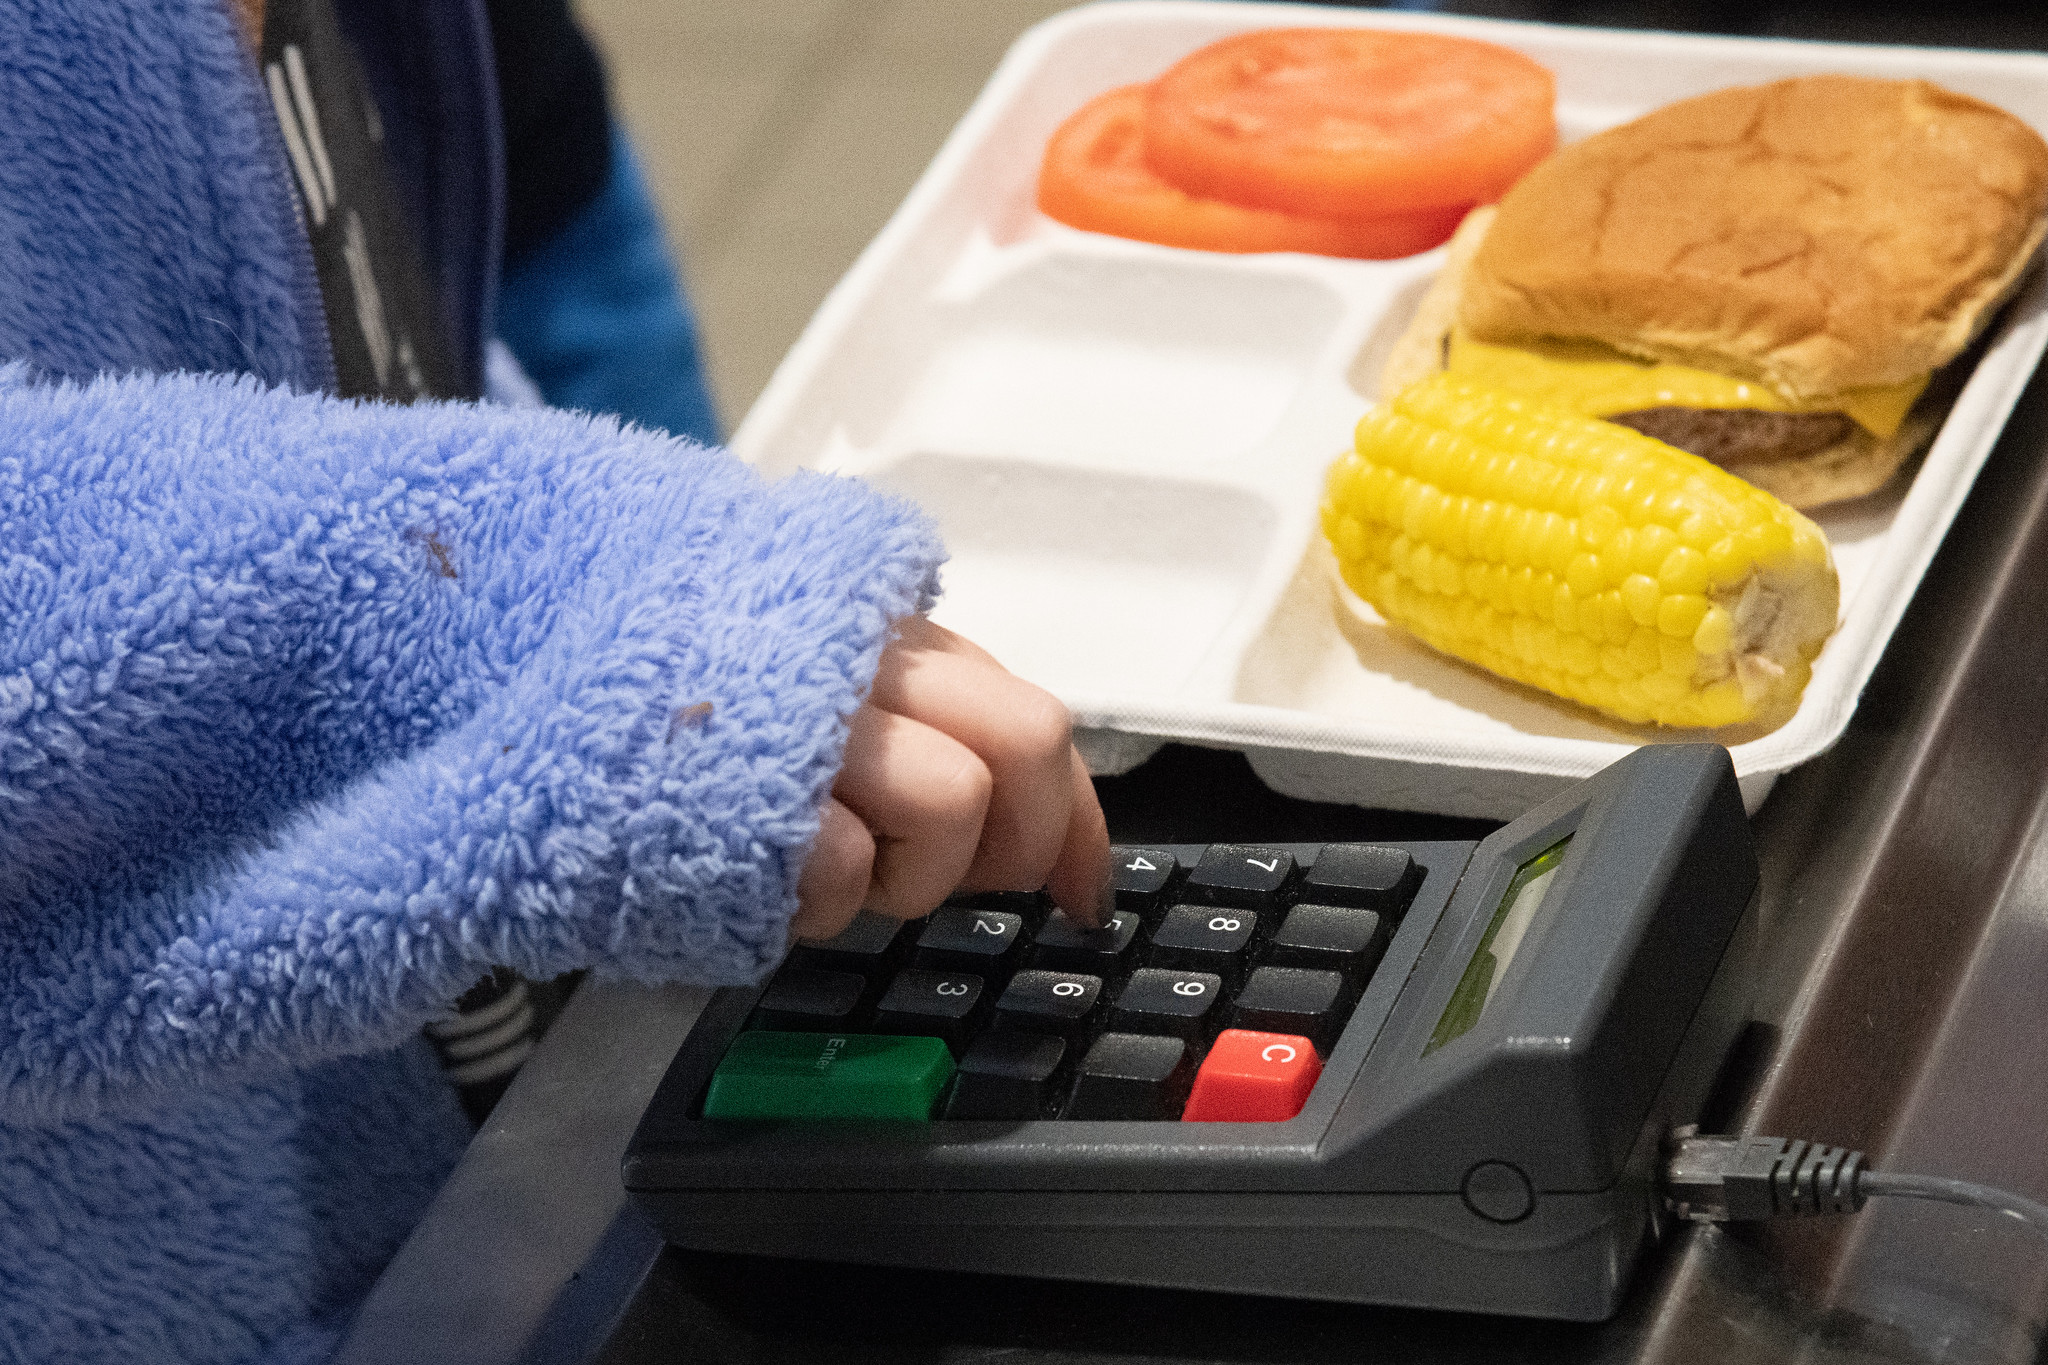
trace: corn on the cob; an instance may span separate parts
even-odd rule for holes
[[[1784,718],[1796,704],[1821,645],[1836,623],[1840,590],[1825,538],[1814,524],[1778,500],[1704,460],[1619,426],[1574,415],[1439,374],[1412,386],[1359,422],[1354,447],[1330,471],[1320,515],[1346,583],[1384,616],[1444,652],[1631,722],[1703,727]]]

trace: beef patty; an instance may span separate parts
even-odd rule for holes
[[[1700,409],[1681,407],[1660,407],[1611,415],[1605,419],[1631,428],[1646,435],[1720,464],[1756,463],[1795,459],[1835,446],[1848,439],[1857,429],[1851,418],[1840,412],[1784,413],[1743,409]]]

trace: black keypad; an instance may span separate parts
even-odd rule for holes
[[[959,1061],[946,1111],[947,1118],[967,1120],[1023,1120],[1047,1116],[1063,1102],[1069,1046],[1063,1039],[1038,1033],[996,1032],[978,1036]]]
[[[1072,1039],[1089,1031],[1102,995],[1102,979],[1096,976],[1027,969],[1014,976],[996,1004],[994,1026],[1000,1029],[1020,1029],[1055,1034]]]
[[[826,940],[801,940],[791,951],[788,961],[791,966],[819,970],[844,971],[864,975],[881,974],[894,959],[899,938],[906,927],[902,921],[862,912],[836,937]]]
[[[1354,982],[1362,982],[1377,965],[1388,941],[1387,920],[1379,912],[1360,908],[1302,904],[1291,908],[1265,951],[1264,960],[1271,965],[1334,970]]]
[[[1065,1115],[1069,1119],[1118,1120],[1173,1120],[1179,1117],[1193,1082],[1195,1063],[1188,1047],[1178,1038],[1110,1032],[1096,1041],[1079,1066]]]
[[[934,971],[970,972],[988,979],[1000,979],[1014,966],[1025,938],[1026,922],[1020,914],[944,906],[929,917],[917,938],[912,960],[917,967]]]
[[[1403,914],[1421,884],[1422,870],[1405,850],[1366,844],[1334,844],[1325,846],[1304,878],[1304,898],[1317,902],[1373,909],[1391,918]]]
[[[1261,967],[1254,971],[1238,995],[1231,1012],[1230,1028],[1308,1037],[1326,1059],[1341,1025],[1346,981],[1336,972],[1282,967]]]
[[[1296,868],[1293,856],[1285,850],[1246,845],[1211,844],[1190,875],[1183,891],[1187,900],[1265,910],[1278,905],[1281,892],[1293,877]]]
[[[890,984],[877,1007],[872,1031],[882,1034],[937,1036],[945,1040],[956,1054],[963,1052],[971,1035],[978,1030],[987,1003],[985,982],[977,975],[912,969],[899,973]]]
[[[1106,980],[1122,975],[1141,926],[1137,912],[1121,910],[1113,913],[1108,924],[1101,929],[1085,930],[1074,924],[1063,912],[1055,912],[1045,922],[1036,939],[1031,961],[1035,967],[1097,976]]]
[[[780,1031],[827,1031],[846,1028],[852,1020],[866,988],[866,980],[856,974],[786,967],[773,978],[758,1002],[753,1026]]]
[[[1116,847],[1112,875],[1118,906],[1103,929],[1082,929],[1040,893],[994,892],[956,895],[925,921],[908,924],[863,913],[833,940],[800,942],[755,1002],[747,1027],[759,1030],[936,1036],[947,1043],[959,1065],[939,1109],[946,1118],[1013,1121],[1053,1118],[1176,1119],[1218,1033],[1228,1027],[1306,1037],[1327,1058],[1382,960],[1400,916],[1421,886],[1423,870],[1405,849],[1364,844],[1277,847],[1218,843],[1202,848]]]
[[[1170,1034],[1195,1043],[1205,1042],[1222,999],[1224,981],[1215,974],[1146,968],[1134,972],[1118,994],[1110,1022],[1113,1028],[1127,1032]]]
[[[1155,849],[1121,846],[1112,849],[1112,881],[1118,908],[1146,915],[1161,907],[1179,872],[1178,861],[1172,854]]]
[[[1001,892],[988,892],[957,895],[948,899],[947,906],[975,910],[1000,912],[1014,914],[1033,922],[1042,912],[1042,897],[1037,893]]]
[[[1230,983],[1240,979],[1247,953],[1259,926],[1258,912],[1234,907],[1181,905],[1170,910],[1153,935],[1147,961],[1150,966],[1213,973]]]

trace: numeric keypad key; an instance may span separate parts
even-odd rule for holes
[[[863,911],[841,933],[829,939],[800,939],[789,955],[789,966],[815,970],[843,971],[871,977],[884,973],[895,958],[905,926],[902,921]]]
[[[1229,983],[1241,978],[1246,955],[1260,925],[1258,912],[1237,907],[1180,905],[1170,910],[1153,935],[1147,963],[1155,967],[1213,973]]]
[[[1396,919],[1407,909],[1422,881],[1423,870],[1405,850],[1370,844],[1326,844],[1304,879],[1305,898],[1319,902],[1370,909]]]
[[[785,967],[772,979],[757,1004],[752,1027],[782,1031],[827,1031],[849,1027],[867,985],[862,977],[848,973]]]
[[[1262,967],[1254,971],[1234,1003],[1229,1024],[1234,1029],[1307,1037],[1322,1056],[1327,1057],[1343,1025],[1346,1002],[1345,980],[1335,972],[1278,967]]]
[[[989,980],[1001,980],[1018,963],[1025,934],[1025,920],[1015,913],[944,906],[930,916],[917,937],[913,955],[913,965],[926,970],[970,972]]]
[[[1111,879],[1118,908],[1148,915],[1163,905],[1165,897],[1179,874],[1178,860],[1171,854],[1160,850],[1128,846],[1112,848]]]
[[[1294,877],[1296,864],[1292,854],[1284,850],[1247,845],[1217,844],[1209,846],[1187,880],[1183,895],[1190,901],[1266,910],[1277,906],[1282,891]]]
[[[978,1036],[960,1060],[945,1116],[957,1120],[1023,1120],[1041,1117],[1061,1100],[1069,1045],[1058,1037],[1038,1034],[997,1032]]]
[[[1032,970],[1016,973],[996,1004],[994,1026],[1000,1029],[1021,1029],[1077,1038],[1089,1030],[1102,993],[1103,982],[1097,976]]]
[[[1169,1034],[1197,1044],[1204,1041],[1218,1012],[1224,982],[1215,974],[1146,968],[1135,971],[1119,993],[1110,1022],[1112,1028],[1127,1032]]]
[[[1080,1120],[1176,1120],[1180,1115],[1196,1072],[1189,1048],[1178,1038],[1112,1032],[1098,1039],[1079,1066],[1065,1118]]]
[[[1031,956],[1034,967],[1092,975],[1106,980],[1121,974],[1140,929],[1140,917],[1135,911],[1118,910],[1101,929],[1083,929],[1059,911],[1050,916],[1037,935]]]
[[[963,1051],[971,1035],[977,1031],[986,1013],[986,983],[977,975],[912,969],[897,974],[879,1002],[873,1027],[876,1033],[933,1036],[944,1039],[957,1055]]]
[[[1271,965],[1340,971],[1353,984],[1362,984],[1376,967],[1388,941],[1387,921],[1379,912],[1360,908],[1299,904],[1286,912],[1286,917],[1266,948],[1263,961]]]

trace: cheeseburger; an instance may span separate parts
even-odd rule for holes
[[[1925,82],[1817,75],[1686,99],[1561,150],[1527,175],[1492,209],[1475,210],[1453,240],[1450,258],[1388,362],[1382,385],[1389,393],[1438,368],[1611,420],[1707,458],[1799,507],[1859,496],[1881,487],[1938,424],[1939,402],[1927,393],[1932,377],[1966,348],[2016,286],[2042,239],[2048,199],[2048,143],[2004,111]]]

